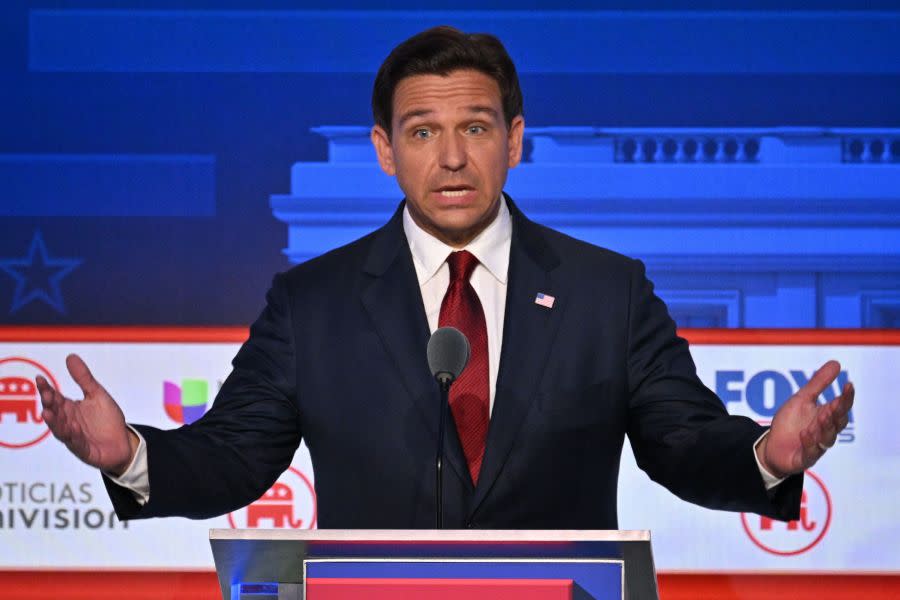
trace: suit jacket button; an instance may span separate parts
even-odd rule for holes
[[[476,524],[472,521],[467,521],[466,523],[466,527],[471,529],[476,527]]]

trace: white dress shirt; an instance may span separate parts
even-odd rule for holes
[[[488,342],[490,410],[492,411],[499,366],[503,332],[512,228],[511,218],[505,200],[501,200],[498,214],[489,226],[463,248],[457,249],[442,242],[418,226],[413,220],[407,207],[403,213],[403,227],[411,251],[429,325],[432,334],[438,327],[440,308],[450,282],[449,264],[445,261],[451,253],[458,250],[467,250],[477,258],[479,263],[472,272],[470,282],[480,301],[484,312]]]
[[[449,254],[457,250],[467,250],[479,260],[470,278],[470,282],[478,296],[485,314],[488,341],[490,408],[492,414],[502,343],[512,230],[511,216],[504,197],[502,197],[498,214],[488,227],[463,248],[457,249],[445,244],[417,225],[405,207],[403,213],[403,228],[410,248],[430,329],[433,333],[438,327],[440,308],[449,283],[449,266],[446,261]],[[143,505],[148,501],[150,492],[146,446],[145,439],[133,428],[141,441],[131,464],[121,477],[113,477],[107,473],[112,481],[131,490],[139,504]],[[771,490],[782,481],[764,469],[756,455],[756,448],[768,431],[755,442],[752,450],[767,491]]]

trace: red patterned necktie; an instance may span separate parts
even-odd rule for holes
[[[477,295],[469,280],[478,262],[477,258],[467,251],[452,252],[447,259],[450,270],[450,282],[442,303],[439,318],[439,327],[452,326],[460,330],[468,339],[470,346],[470,356],[467,366],[450,388],[449,401],[454,420],[473,483],[477,485],[478,477],[484,453],[489,419],[489,370],[487,332],[484,311]]]

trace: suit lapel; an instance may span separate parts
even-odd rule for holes
[[[537,392],[565,304],[566,290],[560,287],[560,282],[553,277],[553,271],[559,264],[559,258],[548,245],[540,228],[526,218],[510,201],[509,205],[513,218],[513,228],[501,358],[494,404],[489,426],[485,455],[470,513],[474,513],[491,488],[505,463]],[[538,292],[555,296],[554,306],[549,309],[534,302]]]
[[[430,333],[412,258],[403,229],[401,205],[391,220],[376,233],[363,270],[369,280],[363,287],[361,299],[385,348],[393,360],[410,400],[416,405],[425,424],[433,433],[433,439],[437,439],[437,412],[439,404],[439,391],[427,365],[426,350]],[[465,459],[448,410],[444,449],[446,458],[461,479],[471,488],[471,483]]]

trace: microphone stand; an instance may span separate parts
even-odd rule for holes
[[[437,377],[440,389],[440,405],[437,449],[436,458],[436,493],[435,497],[436,505],[436,529],[443,529],[442,503],[443,499],[442,489],[443,451],[445,428],[446,414],[449,402],[449,390],[453,380],[452,375],[445,373],[440,373]]]
[[[468,341],[463,333],[452,327],[441,327],[434,332],[428,342],[426,354],[429,368],[440,388],[440,405],[437,448],[435,462],[436,470],[435,501],[436,529],[443,529],[443,450],[446,426],[447,412],[449,412],[449,390],[451,385],[465,367],[469,357],[470,348]]]

